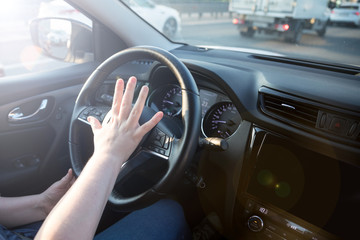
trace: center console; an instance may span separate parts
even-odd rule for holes
[[[237,226],[242,227],[243,239],[276,239],[280,240],[289,239],[299,240],[304,239],[320,240],[325,239],[354,239],[358,234],[359,223],[357,219],[360,214],[359,206],[360,198],[360,169],[337,159],[326,156],[316,152],[316,147],[312,150],[304,148],[286,138],[258,128],[254,132],[251,144],[251,151],[244,165],[242,177],[238,194],[236,209],[234,218]]]

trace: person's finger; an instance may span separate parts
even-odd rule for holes
[[[76,178],[77,177],[73,176],[69,183],[69,186],[72,186],[76,180]]]
[[[120,108],[123,95],[124,87],[124,83],[123,79],[118,79],[115,86],[114,95],[112,106],[112,110],[111,110],[114,116],[118,116],[120,112]]]
[[[120,122],[124,121],[129,118],[128,117],[132,108],[132,102],[134,94],[134,92],[137,80],[135,77],[130,77],[127,83],[126,87],[125,92],[122,99],[120,111]]]
[[[163,112],[159,111],[161,112],[158,112],[148,121],[142,125],[137,129],[137,131],[136,135],[137,135],[142,138],[146,133],[147,133],[154,127],[159,123],[163,116]]]
[[[139,119],[142,113],[149,90],[147,86],[144,86],[142,87],[136,102],[132,110],[131,111],[129,118],[129,120],[132,125],[138,124]]]
[[[67,174],[67,176],[68,174],[70,179],[74,178],[74,176],[73,171],[70,167]]]
[[[73,169],[69,168],[66,175],[65,176],[70,178],[71,176],[72,178],[72,170]]]
[[[74,173],[73,175],[73,171],[70,167],[66,176],[70,177],[69,178],[68,183],[69,187],[72,186],[76,179]]]
[[[91,128],[94,134],[98,129],[101,129],[101,124],[98,119],[94,118],[96,117],[89,116],[87,119],[91,126]]]
[[[72,174],[72,170],[70,169],[69,169],[66,174],[60,181],[63,182],[70,182],[70,181],[73,176]]]

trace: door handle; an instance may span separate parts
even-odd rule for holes
[[[48,99],[43,99],[40,105],[36,111],[28,115],[24,115],[20,107],[17,107],[12,110],[8,115],[8,120],[9,122],[18,123],[24,121],[31,120],[35,118],[42,112],[46,109],[48,103]]]

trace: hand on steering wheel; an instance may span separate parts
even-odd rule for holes
[[[148,86],[143,86],[134,107],[132,107],[132,102],[137,79],[134,76],[129,79],[124,95],[124,82],[121,78],[116,83],[114,96],[111,110],[109,111],[102,124],[95,117],[89,116],[88,120],[91,126],[94,136],[94,155],[101,155],[105,154],[109,157],[117,158],[119,163],[119,169],[130,156],[139,144],[143,137],[147,133],[160,121],[163,116],[163,112],[157,112],[151,119],[140,126],[139,123],[139,119],[143,110],[146,98],[148,94]]]
[[[122,211],[129,211],[141,208],[153,203],[166,194],[172,191],[174,187],[182,177],[197,148],[200,130],[201,112],[199,93],[196,83],[187,67],[175,56],[165,50],[153,47],[135,47],[118,52],[102,63],[90,76],[80,92],[75,104],[70,125],[69,140],[69,151],[74,174],[78,176],[86,165],[88,158],[87,154],[92,150],[91,139],[87,131],[91,131],[87,126],[90,121],[95,140],[95,148],[93,154],[104,154],[109,151],[110,145],[117,145],[109,153],[122,159],[117,159],[114,167],[118,167],[120,172],[112,192],[108,200],[112,207]],[[117,82],[114,100],[111,109],[106,105],[99,105],[95,99],[96,93],[110,74],[120,66],[139,59],[151,59],[157,62],[159,67],[166,67],[173,73],[181,88],[182,98],[181,122],[157,112],[149,107],[143,107],[148,91],[148,87],[143,88],[134,107],[132,107],[132,101],[136,84],[136,78],[129,78],[127,89],[123,95],[123,81]],[[87,117],[93,114],[101,121]]]

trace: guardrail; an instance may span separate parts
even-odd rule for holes
[[[177,2],[171,2],[164,0],[156,0],[155,2],[159,4],[165,5],[173,8],[179,11],[180,14],[198,14],[200,19],[204,13],[210,13],[216,16],[219,14],[221,15],[228,12],[229,4],[228,2],[197,2],[193,1],[189,2],[185,1]]]

